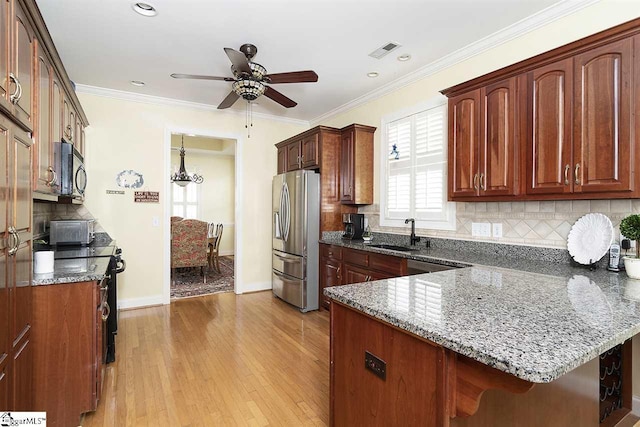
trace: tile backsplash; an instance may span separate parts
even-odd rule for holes
[[[50,220],[67,219],[95,219],[89,211],[84,205],[66,204],[60,204],[41,202],[33,202],[33,231],[34,239],[39,239],[48,235],[48,226]],[[96,233],[104,231],[96,219],[95,228]]]
[[[566,240],[572,226],[579,218],[588,213],[602,213],[610,218],[616,230],[616,241],[619,235],[618,227],[622,219],[632,213],[640,213],[640,200],[616,200],[539,201],[515,202],[456,202],[456,231],[448,231],[416,228],[416,234],[425,236],[537,246],[566,249]],[[372,231],[409,234],[410,227],[392,227],[380,226],[380,209],[378,204],[360,207],[359,212],[365,214]],[[486,237],[472,237],[471,229],[474,222],[502,223],[502,238]]]

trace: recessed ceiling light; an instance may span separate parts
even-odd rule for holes
[[[404,62],[409,60],[411,59],[411,55],[407,54],[404,54],[397,57],[398,61]]]
[[[371,78],[374,78],[379,76],[379,73],[377,72],[371,72],[367,73],[367,76]]]
[[[129,82],[131,83],[129,84],[140,87],[145,86],[145,83],[141,81],[133,80]]]
[[[139,14],[143,15],[144,16],[151,17],[156,16],[158,12],[157,11],[153,6],[147,3],[141,2],[137,2],[132,5],[133,10]]]

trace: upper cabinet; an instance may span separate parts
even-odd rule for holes
[[[640,106],[640,20],[636,20],[449,89],[443,91],[449,98],[449,199],[456,201],[493,200],[519,200],[625,198],[640,198],[640,176],[634,172],[640,156],[635,129]]]
[[[516,140],[516,116],[517,112],[516,79],[511,78],[449,99],[449,177],[449,194],[453,197],[477,197],[513,195],[518,193],[518,156],[519,152]]]
[[[340,177],[340,199],[343,204],[358,205],[373,204],[373,135],[376,129],[375,127],[354,124],[341,129]]]
[[[634,133],[632,128],[634,115],[630,107],[634,104],[633,96],[640,93],[635,87],[639,82],[633,81],[633,47],[640,39],[636,36],[590,50],[574,57],[574,77],[575,81],[574,100],[575,107],[574,124],[574,154],[573,159],[574,191],[583,193],[604,192],[629,192],[633,190],[633,177],[634,163],[631,155],[634,151],[635,140],[631,138]],[[640,67],[640,62],[636,61],[636,67]]]
[[[19,2],[15,0],[1,0],[0,5],[0,54],[0,72],[2,76],[0,86],[0,108],[15,118],[18,124],[26,131],[33,131],[34,126],[33,122],[34,98],[33,84],[35,79],[36,43],[33,28],[24,10]]]
[[[303,137],[297,137],[292,140],[288,140],[283,143],[278,144],[278,173],[282,173],[302,169],[317,169],[319,166],[319,140],[320,132],[314,132]]]

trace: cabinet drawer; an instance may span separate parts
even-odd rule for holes
[[[399,276],[406,274],[406,259],[401,258],[397,257],[378,254],[369,254],[369,267],[373,270],[377,270],[392,274]]]
[[[342,258],[342,248],[338,246],[328,245],[320,245],[321,247],[320,252],[321,250],[321,256],[324,257],[341,260]]]
[[[369,267],[369,262],[370,254],[365,252],[354,250],[348,250],[344,252],[344,261],[352,264],[367,267]]]

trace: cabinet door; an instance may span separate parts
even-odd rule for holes
[[[318,133],[304,138],[301,143],[302,159],[302,163],[301,161],[302,168],[314,168],[318,167],[319,161],[319,156],[318,152],[319,148],[318,139]]]
[[[10,176],[15,178],[12,188],[11,200],[13,211],[16,216],[11,219],[11,223],[17,230],[21,234],[20,238],[23,243],[31,239],[31,235],[23,236],[22,233],[31,233],[32,211],[32,195],[31,191],[32,185],[31,162],[31,157],[32,141],[26,133],[12,126],[11,130],[12,136],[12,147],[13,153],[12,158],[15,169]]]
[[[321,262],[320,283],[320,301],[322,302],[322,306],[329,310],[330,306],[330,299],[323,294],[324,288],[329,287],[342,285],[342,280],[341,276],[342,264],[340,261],[323,257]]]
[[[10,138],[7,124],[3,118],[0,118],[0,230],[0,366],[2,366],[3,355],[8,355],[10,347],[10,326],[9,307],[10,284],[8,274],[8,266],[9,262],[8,249],[10,238],[8,231],[8,217],[7,217],[9,201],[9,164]],[[4,361],[8,364],[8,358]],[[0,395],[0,402],[3,400]],[[5,378],[5,382],[9,380]]]
[[[518,162],[518,152],[516,139],[516,77],[481,88],[482,119],[480,124],[481,132],[480,163],[478,182],[480,189],[480,195],[492,196],[517,194]]]
[[[75,110],[70,104],[69,107],[69,115],[68,122],[67,126],[69,134],[69,141],[73,144],[76,149],[78,149],[76,138],[76,115]]]
[[[2,367],[4,363],[8,363],[8,356],[10,348],[10,323],[9,310],[10,306],[8,278],[7,274],[8,258],[6,249],[2,248],[0,251],[0,367]],[[0,392],[0,402],[2,401],[1,390]]]
[[[75,123],[74,140],[74,144],[78,150],[80,154],[84,157],[84,148],[82,136],[82,123],[79,116],[76,111]]]
[[[0,407],[7,409],[10,409],[9,404],[9,362],[7,358],[3,361],[0,360]]]
[[[62,136],[65,141],[72,143],[72,137],[73,127],[70,123],[70,114],[71,110],[69,101],[64,91],[61,91],[62,105]]]
[[[365,282],[372,280],[370,271],[364,268],[355,266],[350,264],[345,263],[343,264],[344,272],[344,284],[349,284]]]
[[[634,171],[632,130],[631,109],[634,88],[632,72],[633,50],[633,39],[627,38],[586,52],[575,57],[574,62],[575,89],[574,96],[575,103],[574,124],[574,192],[621,192],[633,190],[632,176]]]
[[[286,157],[287,161],[287,166],[286,170],[287,172],[296,170],[300,169],[301,161],[301,145],[299,141],[290,144],[285,147],[287,151]]]
[[[52,140],[58,142],[62,141],[63,129],[63,124],[62,111],[63,107],[62,102],[62,91],[60,83],[60,80],[54,72],[53,76],[52,87],[52,104],[51,111],[52,133]]]
[[[21,341],[14,354],[12,365],[12,395],[13,401],[11,406],[12,410],[19,411],[30,411],[34,410],[33,403],[33,387],[31,381],[33,366],[33,348],[28,337]]]
[[[51,127],[51,74],[52,70],[48,60],[44,55],[41,48],[39,48],[38,65],[37,105],[37,125],[35,131],[35,140],[36,138],[34,170],[35,171],[34,182],[34,190],[42,192],[51,192],[53,175],[53,169]]]
[[[287,166],[287,147],[285,146],[286,147],[281,147],[277,149],[277,173],[279,174],[284,173],[288,170],[286,170]]]
[[[476,90],[452,98],[448,100],[449,119],[449,145],[448,150],[449,178],[449,198],[454,199],[458,197],[467,197],[476,195],[479,189],[478,182],[479,176],[478,172],[480,105],[480,90]]]
[[[14,60],[13,62],[14,74],[19,81],[20,88],[18,100],[15,104],[14,114],[22,124],[25,129],[29,131],[33,130],[34,93],[33,88],[35,66],[34,65],[36,56],[35,49],[36,44],[33,31],[19,2],[14,1],[14,26],[13,33],[15,37],[14,44]]]
[[[340,174],[340,198],[341,202],[354,202],[354,138],[355,136],[354,131],[342,132],[341,141]]]
[[[10,0],[0,0],[0,52],[3,52],[0,56],[0,107],[9,112],[14,109],[10,101],[10,95],[16,91],[16,84],[10,79],[9,75],[12,70],[10,70],[10,56],[8,53],[12,51],[10,43],[10,12]]]
[[[571,192],[573,187],[572,170],[572,116],[573,60],[570,58],[565,60],[535,69],[522,78],[526,80],[526,96],[523,100],[525,104],[521,110],[527,114],[526,157],[527,155],[526,172],[527,194],[559,194]]]

